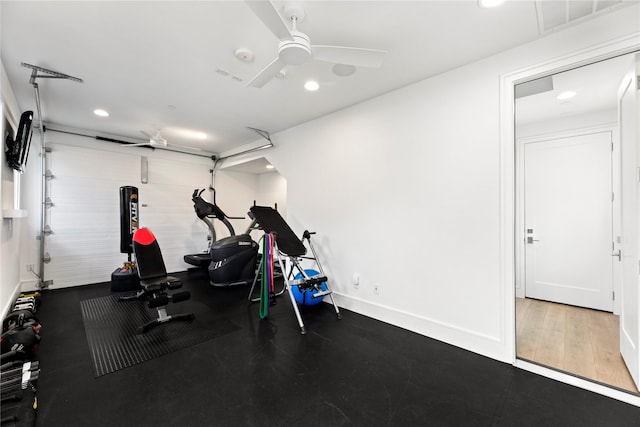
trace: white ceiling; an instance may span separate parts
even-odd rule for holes
[[[275,133],[409,84],[544,36],[549,31],[557,31],[562,25],[638,1],[508,1],[497,9],[480,8],[476,0],[444,1],[300,1],[307,15],[297,28],[309,35],[313,44],[361,47],[388,51],[379,69],[360,68],[350,77],[338,77],[331,72],[332,64],[313,60],[302,65],[288,67],[286,78],[270,80],[263,88],[246,87],[247,82],[277,56],[278,39],[243,1],[111,1],[107,2],[11,1],[0,1],[2,62],[21,109],[35,109],[34,91],[29,82],[31,70],[20,65],[24,62],[83,79],[83,83],[57,79],[38,79],[43,119],[50,129],[78,130],[91,135],[111,136],[128,141],[144,141],[141,131],[151,133],[158,127],[170,144],[179,144],[219,154],[262,139],[248,126]],[[241,62],[233,54],[237,48],[249,48],[255,56],[252,63]],[[302,87],[305,80],[313,78],[320,82],[320,91],[307,93]],[[110,111],[110,118],[98,118],[91,112],[98,107]],[[197,141],[189,133],[204,132],[207,139]],[[275,6],[281,11],[286,2],[276,1]]]

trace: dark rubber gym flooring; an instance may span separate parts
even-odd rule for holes
[[[168,312],[211,310],[203,318],[210,324],[233,326],[198,343],[102,376],[95,375],[81,310],[81,301],[111,295],[109,283],[44,292],[38,316],[42,324],[42,341],[38,352],[41,374],[38,384],[38,426],[199,426],[568,426],[640,426],[640,408],[548,379],[478,355],[342,309],[343,319],[338,321],[329,303],[307,308],[302,313],[309,330],[307,335],[300,335],[290,302],[282,296],[265,321],[258,318],[258,304],[247,304],[248,287],[212,288],[203,273],[177,273],[192,294],[192,300],[168,306]],[[203,328],[203,323],[194,322],[193,326]]]

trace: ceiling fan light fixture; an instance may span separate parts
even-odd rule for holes
[[[349,64],[357,67],[380,68],[386,51],[355,47],[312,44],[309,36],[297,30],[297,24],[304,19],[304,10],[299,3],[286,3],[284,7],[284,16],[280,13],[276,4],[272,1],[246,1],[247,5],[251,8],[254,13],[276,37],[280,40],[277,57],[273,60],[249,81],[246,86],[260,88],[275,77],[280,70],[289,65],[300,65],[312,59],[336,64]],[[342,70],[343,73],[353,73],[354,69]],[[289,28],[287,19],[291,24]]]
[[[354,74],[356,70],[356,67],[352,65],[348,64],[335,64],[332,68],[332,72],[336,75],[341,77],[345,77],[350,76]]]
[[[305,34],[298,31],[291,31],[292,39],[283,40],[279,44],[278,56],[286,65],[300,65],[308,61],[312,55],[311,46],[309,37]]]

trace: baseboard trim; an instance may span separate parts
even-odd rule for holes
[[[11,291],[11,298],[6,301],[2,311],[3,315],[3,320],[12,310],[13,306],[21,291],[22,287],[20,282],[14,286],[12,293]]]
[[[445,343],[497,360],[507,363],[512,363],[512,359],[507,350],[506,345],[500,337],[484,334],[431,318],[384,305],[333,291],[333,295],[337,305],[346,309],[371,318],[382,321]]]
[[[640,396],[636,395],[590,381],[533,363],[518,359],[514,364],[515,367],[564,383],[596,393],[627,403],[640,408]]]

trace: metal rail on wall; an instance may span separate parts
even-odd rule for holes
[[[215,173],[219,162],[227,159],[265,149],[272,148],[273,146],[269,132],[259,129],[251,127],[248,127],[248,129],[252,130],[263,138],[267,140],[267,143],[257,147],[252,148],[222,157],[211,156],[213,163],[213,167],[210,171],[211,175],[211,180],[210,191],[215,187]]]
[[[39,130],[41,146],[41,194],[42,198],[41,203],[41,214],[39,242],[39,267],[37,275],[39,281],[38,286],[39,289],[47,289],[52,281],[44,281],[44,264],[50,260],[45,251],[45,237],[48,233],[48,226],[46,222],[47,212],[47,208],[52,205],[47,201],[48,197],[47,190],[47,180],[48,176],[46,168],[46,158],[47,148],[45,142],[44,135],[45,129],[43,123],[41,108],[39,89],[36,79],[41,78],[49,78],[66,79],[81,83],[83,80],[72,76],[23,62],[21,65],[32,70],[29,82],[34,88],[35,98],[39,124]]]

